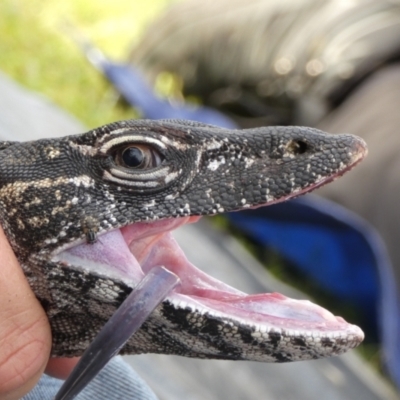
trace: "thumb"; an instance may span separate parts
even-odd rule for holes
[[[7,240],[2,229],[0,227],[0,399],[5,400],[18,399],[31,390],[41,376],[48,361],[51,347],[51,331],[46,315],[31,289]]]

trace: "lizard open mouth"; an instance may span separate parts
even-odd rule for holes
[[[255,327],[255,331],[261,335],[268,332],[291,331],[322,339],[329,337],[336,340],[342,338],[353,344],[347,347],[356,347],[364,338],[363,332],[356,326],[349,324],[340,317],[336,317],[328,311],[306,300],[294,300],[277,293],[247,295],[204,273],[189,262],[170,232],[183,224],[195,222],[200,218],[194,216],[157,221],[149,223],[145,222],[135,223],[99,236],[95,244],[81,244],[63,251],[56,256],[57,260],[102,274],[124,281],[133,287],[152,267],[162,265],[179,276],[182,284],[167,298],[173,305],[181,309],[188,307],[203,314],[216,315],[228,321],[238,321]]]
[[[154,310],[140,329],[121,350],[131,354],[151,352],[197,357],[243,359],[265,361],[288,361],[316,358],[342,353],[363,341],[363,331],[310,302],[293,300],[278,294],[247,295],[200,271],[189,262],[169,232],[185,223],[196,221],[196,215],[211,215],[273,204],[304,194],[340,176],[362,160],[367,151],[364,140],[348,134],[328,135],[315,129],[302,127],[270,127],[245,130],[228,130],[188,121],[166,120],[154,121],[139,120],[119,122],[95,129],[82,135],[24,143],[7,142],[1,149],[2,169],[0,216],[11,245],[19,258],[28,281],[48,315],[53,334],[52,356],[76,356],[82,353],[95,335],[149,270],[156,266],[163,266],[180,276],[181,285]]]

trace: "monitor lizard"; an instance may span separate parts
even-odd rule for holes
[[[148,270],[156,265],[163,265],[181,278],[181,286],[166,298],[125,346],[121,352],[132,354],[151,352],[206,358],[240,359],[277,362],[313,359],[342,353],[363,341],[362,330],[308,301],[290,299],[278,293],[247,295],[205,274],[190,264],[169,232],[185,223],[195,222],[200,216],[240,210],[272,204],[298,196],[337,178],[358,163],[367,153],[365,142],[352,135],[330,135],[312,128],[296,127],[271,127],[243,130],[230,130],[193,122],[174,120],[133,120],[113,123],[79,135],[25,142],[0,142],[0,221],[28,280],[49,318],[53,339],[52,356],[79,356],[100,329]]]

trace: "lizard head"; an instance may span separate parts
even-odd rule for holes
[[[0,212],[2,224],[32,287],[47,312],[53,331],[53,356],[73,356],[81,354],[100,329],[148,270],[157,265],[162,265],[179,275],[182,283],[153,313],[139,331],[124,348],[125,353],[159,352],[205,358],[223,358],[268,361],[287,361],[317,358],[340,353],[359,344],[364,337],[361,330],[308,301],[293,300],[276,293],[247,295],[200,271],[188,261],[170,232],[182,224],[195,221],[201,216],[267,205],[286,200],[312,190],[338,177],[358,163],[366,154],[365,142],[352,135],[328,135],[312,128],[276,127],[231,131],[207,125],[180,121],[138,121],[114,123],[77,136],[11,144],[0,152]]]

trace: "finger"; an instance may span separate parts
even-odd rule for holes
[[[49,357],[51,346],[51,336],[50,327],[45,312],[31,290],[19,264],[1,228],[0,229],[0,398],[5,400],[18,399],[28,392],[36,383],[43,372]]]

